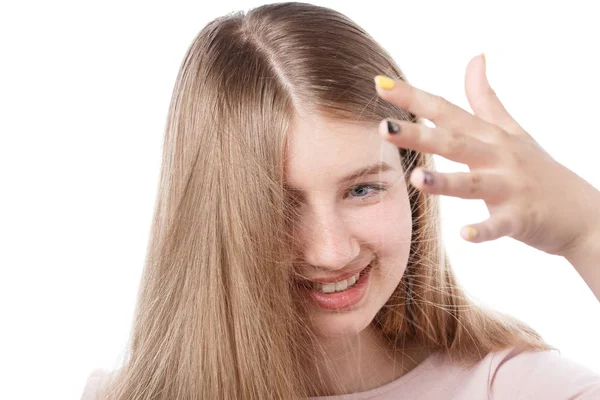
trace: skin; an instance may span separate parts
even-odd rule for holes
[[[365,328],[391,295],[403,275],[408,258],[412,227],[409,202],[397,147],[385,141],[377,134],[376,126],[363,126],[350,122],[327,121],[319,116],[312,115],[308,118],[297,118],[290,140],[289,154],[287,158],[286,183],[304,192],[296,208],[301,214],[301,222],[296,225],[296,235],[301,254],[300,274],[308,279],[322,277],[338,276],[365,266],[376,256],[379,266],[372,271],[370,286],[363,305],[350,312],[339,312],[321,309],[315,304],[309,305],[313,325],[323,337],[337,337],[347,335],[355,335]],[[338,185],[337,180],[357,169],[379,161],[385,161],[395,169],[378,174],[365,176],[353,182]],[[376,184],[386,187],[385,192],[369,187],[364,184]]]
[[[478,244],[508,236],[547,253],[566,257],[600,301],[600,214],[597,206],[600,202],[600,192],[583,179],[554,160],[508,113],[488,83],[485,73],[485,60],[482,54],[473,58],[468,64],[465,79],[465,89],[473,114],[438,96],[426,92],[397,79],[391,88],[374,87],[381,98],[433,122],[436,128],[404,121],[391,120],[401,125],[401,133],[389,135],[385,119],[378,127],[360,126],[352,122],[328,121],[317,116],[297,120],[290,141],[290,154],[286,162],[286,181],[303,191],[300,222],[297,236],[303,265],[298,272],[308,278],[335,275],[365,265],[376,256],[378,261],[365,300],[351,311],[341,313],[322,310],[315,306],[310,309],[310,319],[331,359],[322,360],[323,366],[334,365],[340,373],[345,393],[359,392],[382,385],[403,375],[425,359],[429,352],[416,347],[400,353],[392,351],[370,326],[373,317],[389,297],[405,271],[411,230],[406,186],[401,176],[397,147],[435,154],[468,165],[469,173],[442,173],[431,171],[433,184],[424,184],[424,170],[416,169],[410,177],[410,184],[429,194],[484,200],[490,214],[489,220],[462,228],[461,237]],[[337,178],[359,167],[383,159],[399,170],[362,178],[354,184],[381,183],[389,189],[364,201],[351,196],[368,196],[373,189],[353,189],[337,184]],[[333,387],[323,389],[335,394]]]
[[[600,192],[586,181],[556,161],[511,117],[490,86],[485,73],[485,58],[481,55],[473,58],[468,64],[465,79],[465,87],[472,114],[440,97],[421,90],[400,80],[395,80],[393,88],[385,89],[379,86],[375,77],[377,93],[385,100],[433,122],[434,128],[412,122],[391,120],[401,125],[401,133],[390,135],[383,120],[378,128],[383,138],[396,146],[439,155],[453,161],[468,165],[470,173],[442,173],[431,171],[434,183],[430,186],[423,183],[423,169],[416,169],[410,177],[411,184],[420,190],[432,194],[484,200],[490,214],[489,220],[462,228],[461,235],[467,240],[478,243],[508,236],[547,253],[564,257],[571,263],[600,301],[600,215],[598,211]],[[468,236],[470,229],[477,236]]]
[[[428,353],[410,349],[406,354],[394,352],[389,346],[370,326],[376,314],[389,298],[404,274],[408,259],[412,228],[407,188],[397,147],[381,138],[377,131],[377,124],[359,125],[352,121],[329,121],[318,115],[297,118],[290,137],[285,173],[286,184],[301,192],[296,206],[302,217],[295,227],[301,261],[298,273],[308,279],[334,276],[363,267],[376,257],[376,266],[372,270],[368,290],[364,300],[350,310],[342,312],[322,309],[312,302],[308,303],[310,320],[332,360],[322,360],[323,366],[333,365],[343,378],[343,384],[346,393],[363,391],[379,386],[397,378],[418,364]],[[383,160],[392,166],[393,170],[365,176],[353,182],[338,184],[340,178],[362,167]],[[364,185],[375,184],[383,186],[387,190],[381,191]]]

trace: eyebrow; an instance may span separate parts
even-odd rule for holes
[[[372,175],[389,171],[396,169],[391,166],[385,162],[378,162],[366,166],[359,169],[345,176],[338,180],[338,185],[340,185],[354,181],[364,176]],[[295,191],[302,191],[292,186],[284,185],[287,189]]]
[[[372,175],[392,170],[395,169],[385,162],[379,162],[364,167],[357,170],[341,178],[338,182],[339,185],[353,181],[364,176]]]

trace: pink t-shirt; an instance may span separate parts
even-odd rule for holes
[[[519,352],[510,348],[498,352],[490,353],[470,369],[463,368],[453,363],[444,353],[438,352],[434,353],[410,371],[398,379],[377,388],[363,392],[337,396],[312,397],[311,400],[388,400],[397,399],[426,400],[477,399],[500,400],[536,399],[553,400],[600,400],[600,374],[553,351],[535,352],[531,351]],[[97,389],[108,373],[97,368],[89,377],[81,400],[93,400]]]

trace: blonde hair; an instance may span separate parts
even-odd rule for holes
[[[303,323],[290,273],[293,269],[288,230],[292,211],[284,188],[283,169],[287,138],[294,115],[317,113],[331,119],[377,124],[385,117],[421,122],[420,118],[381,99],[376,94],[373,77],[379,74],[407,80],[389,54],[352,20],[334,10],[305,3],[278,3],[230,14],[213,20],[197,35],[184,57],[173,91],[165,133],[161,173],[151,233],[126,357],[102,395],[117,399],[231,399],[302,398],[318,390],[319,382],[310,383],[307,373],[318,349],[313,336]],[[413,233],[407,270],[392,296],[372,322],[393,344],[410,338],[424,347],[444,351],[464,366],[472,365],[488,353],[511,346],[532,350],[554,350],[532,328],[512,317],[473,303],[457,282],[440,238],[438,197],[425,195],[411,187],[409,194],[413,223]],[[407,178],[416,166],[435,168],[431,155],[398,149]]]

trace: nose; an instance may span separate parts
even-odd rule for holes
[[[312,213],[312,218],[307,218],[303,227],[301,236],[304,261],[318,268],[332,270],[339,270],[349,265],[360,254],[360,246],[357,240],[354,236],[346,221],[336,213],[326,209],[326,211]]]

